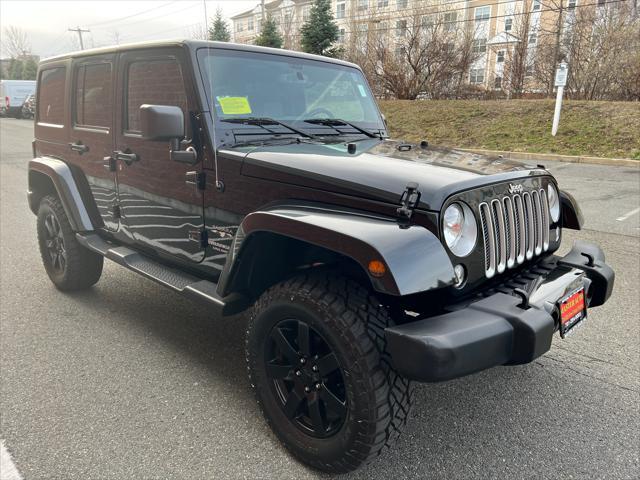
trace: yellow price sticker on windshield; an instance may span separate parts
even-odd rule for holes
[[[237,114],[251,114],[252,112],[249,102],[247,97],[216,97],[219,103],[223,114],[228,114],[232,115]]]

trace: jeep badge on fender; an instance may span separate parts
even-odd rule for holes
[[[582,216],[575,201],[545,168],[423,144],[415,145],[391,139],[361,68],[345,61],[284,50],[202,41],[171,41],[86,50],[41,61],[38,74],[34,156],[29,165],[28,190],[30,208],[37,217],[38,240],[45,271],[59,290],[88,289],[100,279],[105,257],[190,298],[208,304],[213,314],[228,315],[247,312],[246,356],[250,380],[265,417],[280,440],[302,462],[328,472],[346,472],[372,460],[396,439],[409,418],[412,382],[437,382],[456,378],[496,366],[529,363],[549,350],[555,331],[563,337],[585,322],[589,309],[604,304],[611,294],[615,276],[599,246],[578,240],[567,255],[557,256],[564,228],[581,230]]]

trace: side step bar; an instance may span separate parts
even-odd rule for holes
[[[96,234],[85,234],[77,233],[76,236],[81,245],[141,275],[190,298],[203,301],[216,307],[218,313],[225,315],[237,313],[247,307],[247,303],[245,297],[238,295],[231,295],[225,298],[220,297],[216,291],[217,283],[201,279],[165,265],[150,258],[128,247],[112,245]]]

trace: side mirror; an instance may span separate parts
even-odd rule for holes
[[[185,134],[184,123],[184,116],[182,111],[178,106],[155,105],[144,104],[139,107],[140,117],[140,124],[142,136],[145,140],[158,141],[169,141],[183,138]]]

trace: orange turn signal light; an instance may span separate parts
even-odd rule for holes
[[[377,277],[382,277],[386,272],[386,268],[383,262],[382,262],[378,260],[373,260],[369,262],[368,267],[369,272],[372,276]]]

